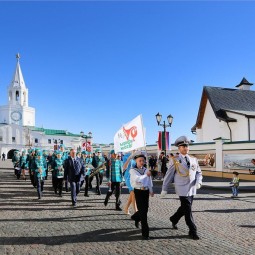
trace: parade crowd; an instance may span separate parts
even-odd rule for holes
[[[12,159],[15,175],[20,179],[27,180],[26,170],[28,171],[30,182],[37,191],[38,198],[42,200],[45,180],[51,178],[52,186],[55,194],[62,198],[63,189],[67,192],[71,191],[71,200],[73,208],[77,206],[77,197],[84,185],[84,196],[89,198],[89,192],[92,188],[92,182],[95,177],[96,183],[95,191],[97,195],[101,195],[101,186],[104,174],[106,176],[109,189],[104,200],[104,205],[107,206],[110,198],[114,193],[115,201],[115,209],[122,212],[120,198],[122,186],[125,183],[129,191],[129,196],[126,204],[123,209],[126,214],[130,215],[130,206],[132,206],[133,213],[131,217],[138,229],[141,225],[142,238],[146,240],[150,239],[147,216],[149,205],[149,196],[154,197],[152,179],[157,178],[163,178],[161,197],[166,195],[169,184],[174,182],[176,192],[180,199],[180,206],[176,212],[170,219],[173,229],[178,229],[177,224],[183,216],[189,229],[189,235],[193,240],[198,240],[197,228],[192,217],[192,208],[193,198],[196,194],[196,190],[200,188],[202,184],[202,174],[197,159],[188,155],[189,149],[189,139],[185,136],[181,136],[175,141],[175,145],[179,148],[179,153],[167,157],[163,151],[158,158],[150,156],[147,168],[146,159],[146,153],[139,151],[124,154],[118,154],[112,149],[108,155],[102,155],[102,152],[98,149],[93,153],[86,151],[66,150],[63,144],[59,146],[59,150],[53,151],[49,151],[31,148],[28,152],[22,151],[20,156],[19,151],[15,151]]]

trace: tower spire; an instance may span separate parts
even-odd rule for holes
[[[25,81],[24,80],[20,65],[20,55],[18,52],[16,55],[17,62],[14,74],[12,81],[10,85],[10,89],[12,87],[26,89]]]

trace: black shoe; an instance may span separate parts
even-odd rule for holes
[[[148,236],[142,236],[142,239],[145,240],[150,240],[150,237]]]
[[[199,240],[200,239],[198,235],[195,233],[189,233],[189,236],[194,240]]]
[[[107,206],[108,202],[107,198],[106,200],[105,198],[104,205]]]
[[[84,194],[85,197],[89,197],[89,195],[88,194]]]
[[[121,211],[123,210],[119,207],[116,207],[116,211]]]
[[[139,228],[139,221],[135,220],[135,224],[136,228]]]
[[[171,217],[170,216],[170,220],[172,224],[172,228],[178,230],[177,224],[174,224],[172,220],[171,221]]]

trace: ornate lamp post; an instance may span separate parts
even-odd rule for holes
[[[87,143],[88,139],[91,139],[92,137],[92,132],[89,132],[88,135],[85,135],[83,131],[81,131],[80,134],[81,137],[85,139],[85,148],[86,152],[88,148],[87,147]]]
[[[166,156],[166,145],[165,141],[166,135],[166,129],[167,127],[171,127],[173,121],[173,117],[170,113],[167,117],[167,120],[169,124],[166,124],[165,120],[164,122],[163,120],[163,124],[160,124],[160,123],[162,119],[162,115],[159,113],[158,113],[154,116],[156,116],[156,120],[158,124],[158,126],[162,126],[164,129],[163,133],[164,135],[164,142],[162,144],[162,148],[164,151]]]

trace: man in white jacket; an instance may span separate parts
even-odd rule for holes
[[[167,171],[163,182],[161,196],[165,196],[167,194],[167,190],[169,183],[174,182],[175,184],[175,190],[180,199],[181,205],[178,209],[175,214],[170,217],[170,220],[174,229],[178,229],[177,224],[183,215],[185,218],[186,223],[189,228],[189,235],[192,239],[197,240],[200,238],[197,234],[197,228],[194,222],[192,214],[192,208],[193,196],[196,195],[196,190],[200,188],[202,184],[202,173],[198,163],[197,159],[188,155],[190,142],[186,136],[180,136],[175,142],[175,146],[177,146],[179,150],[179,155],[176,157],[171,159],[169,167]]]

